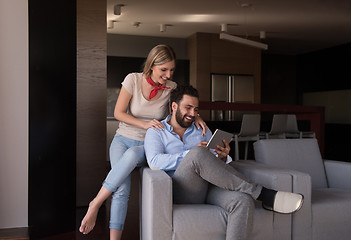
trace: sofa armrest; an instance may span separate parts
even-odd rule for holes
[[[253,182],[258,183],[268,188],[285,191],[292,191],[292,183],[291,176],[288,174],[282,173],[276,170],[271,169],[266,167],[266,168],[261,164],[248,160],[243,161],[239,160],[231,163],[230,165],[243,174],[250,180]]]
[[[172,239],[172,207],[173,203],[172,190],[172,179],[163,170],[152,170],[146,166],[140,169],[141,175],[141,240],[157,240]]]
[[[240,166],[240,165],[247,168],[250,167],[256,169],[255,172],[260,172],[264,170],[268,173],[272,172],[272,177],[278,174],[286,174],[291,177],[292,184],[292,188],[289,190],[276,188],[276,190],[280,190],[289,191],[297,193],[300,193],[304,195],[304,202],[309,205],[311,204],[312,184],[311,180],[311,176],[306,173],[300,172],[295,170],[278,168],[276,167],[250,160],[246,160],[244,161],[237,161],[236,164]],[[265,187],[270,187],[274,189],[274,185],[268,185]],[[264,185],[264,181],[263,183],[261,179],[259,183]],[[252,174],[258,174],[253,172]]]
[[[230,165],[238,171],[244,175],[251,181],[272,189],[292,192],[292,178],[290,174],[282,173],[277,170],[266,168],[262,165],[254,161],[246,160],[241,160],[230,163]],[[274,239],[290,239],[292,230],[291,226],[292,224],[292,220],[291,215],[272,213],[274,214],[273,229]]]
[[[292,215],[287,215],[292,217],[292,224],[295,226],[292,230],[292,234],[295,239],[312,239],[312,208],[311,204],[312,200],[312,185],[311,178],[308,174],[297,171],[296,170],[284,169],[279,168],[265,164],[250,160],[243,160],[233,163],[235,168],[254,181],[265,186],[277,190],[288,191],[304,194],[304,204],[300,210]],[[288,178],[290,178],[291,187],[287,186],[283,183],[288,181]],[[282,218],[281,214],[276,214],[275,219]]]
[[[324,160],[324,164],[327,177],[328,185],[331,189],[332,188],[351,189],[351,173],[350,175],[351,169],[351,164],[350,162],[346,162],[329,160]]]

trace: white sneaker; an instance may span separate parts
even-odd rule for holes
[[[302,207],[303,203],[303,195],[301,194],[287,192],[279,191],[276,194],[272,211],[279,213],[289,214],[297,211]]]

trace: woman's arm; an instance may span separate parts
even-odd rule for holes
[[[152,128],[164,129],[163,128],[163,126],[158,120],[154,119],[148,122],[146,121],[141,120],[132,116],[127,113],[127,108],[131,99],[132,95],[122,86],[122,87],[117,100],[114,111],[114,117],[118,120],[137,127],[145,129]]]
[[[195,124],[198,129],[201,127],[199,126],[201,126],[203,130],[202,135],[203,136],[204,136],[207,130],[207,128],[208,128],[206,124],[200,116],[199,114],[198,114],[195,119]]]

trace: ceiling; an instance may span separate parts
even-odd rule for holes
[[[118,34],[177,38],[187,38],[196,32],[221,33],[221,24],[227,24],[227,33],[251,39],[255,37],[260,41],[268,44],[267,52],[271,53],[295,55],[331,47],[351,42],[351,0],[172,0],[107,0],[107,21],[115,21],[112,29],[107,29],[108,34]],[[121,8],[121,15],[114,15],[114,6],[118,4],[124,4]],[[259,40],[260,31],[265,31],[266,38]],[[165,31],[161,32],[161,24],[165,24]]]

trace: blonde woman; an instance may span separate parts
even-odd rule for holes
[[[88,210],[81,223],[79,230],[84,234],[88,234],[94,227],[99,209],[105,200],[112,194],[111,204],[110,225],[110,239],[117,240],[121,239],[123,229],[126,216],[131,183],[131,173],[135,167],[144,165],[146,161],[143,144],[146,131],[149,128],[164,129],[160,121],[169,114],[169,100],[170,92],[178,85],[171,80],[175,69],[175,54],[172,48],[166,45],[157,45],[150,51],[144,65],[143,73],[132,73],[128,74],[122,83],[122,87],[115,106],[114,116],[120,123],[110,147],[110,153],[111,169],[96,197],[90,202]],[[196,123],[198,128],[203,127],[203,134],[207,131],[207,126],[201,118],[197,118]]]

